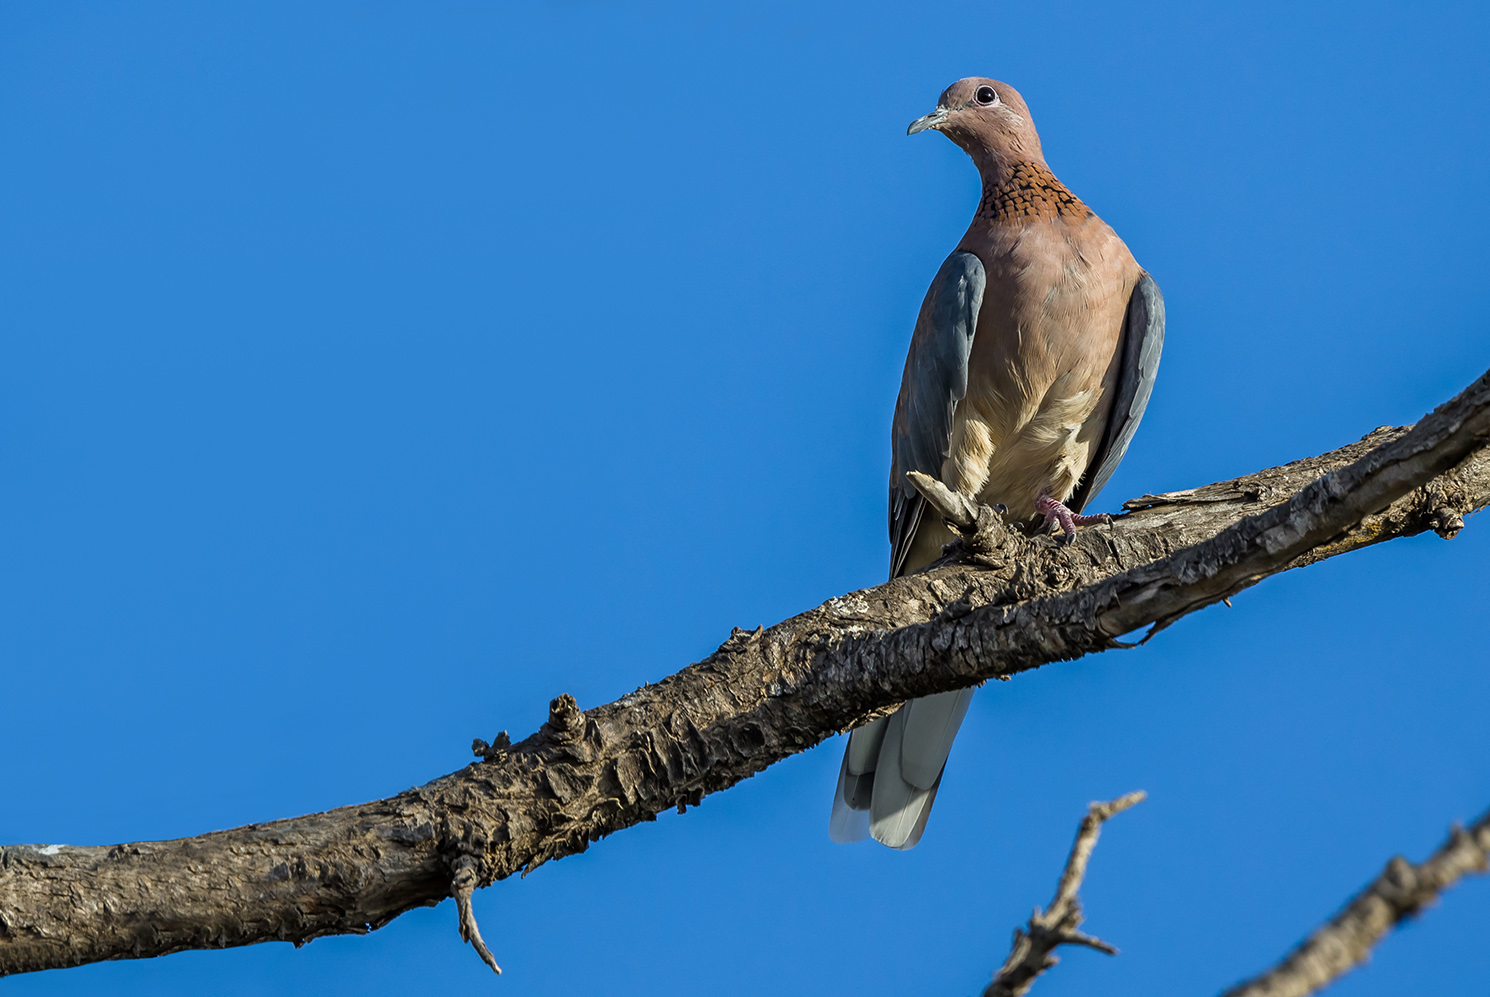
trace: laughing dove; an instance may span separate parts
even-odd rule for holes
[[[1076,528],[1105,517],[1080,515],[1083,508],[1103,488],[1124,456],[1150,397],[1162,346],[1165,313],[1159,289],[1111,228],[1055,178],[1046,163],[1027,106],[1012,86],[989,79],[970,77],[947,88],[934,111],[911,124],[907,133],[938,129],[970,155],[981,174],[983,193],[971,225],[927,291],[912,337],[893,422],[889,515],[892,578],[921,569],[938,558],[953,536],[904,476],[913,470],[929,474],[978,503],[1006,506],[1010,520],[1042,518],[1044,528],[1061,527],[1061,540],[1071,542]],[[913,700],[893,714],[852,731],[844,756],[830,823],[833,841],[852,841],[868,835],[893,848],[911,848],[921,838],[953,740],[971,701],[972,688]]]

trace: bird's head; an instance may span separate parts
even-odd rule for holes
[[[1039,138],[1024,100],[1014,88],[1002,82],[986,78],[973,77],[960,80],[944,90],[934,111],[910,123],[907,134],[933,129],[940,131],[970,154],[981,166],[985,158],[1007,161],[1016,160],[1043,161]]]

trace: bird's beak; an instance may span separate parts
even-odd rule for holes
[[[949,115],[949,108],[939,107],[931,113],[917,119],[908,126],[907,134],[911,135],[929,129],[939,128],[947,119]]]

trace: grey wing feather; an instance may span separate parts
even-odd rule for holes
[[[1080,512],[1105,486],[1124,457],[1148,404],[1156,377],[1163,345],[1165,321],[1164,302],[1158,286],[1147,273],[1143,273],[1132,292],[1125,317],[1120,349],[1121,353],[1117,392],[1100,447],[1068,505],[1073,511]]]
[[[939,478],[949,446],[956,404],[966,396],[969,357],[986,281],[984,266],[975,254],[958,251],[949,256],[930,285],[919,314],[906,363],[892,431],[892,461],[889,510],[892,579],[901,572],[923,512],[924,502],[904,475],[913,469]]]
[[[949,448],[956,405],[966,396],[969,356],[986,283],[984,267],[975,254],[954,251],[941,266],[923,302],[909,349],[893,425],[889,512],[892,578],[900,574],[923,515],[924,501],[904,476],[914,469],[939,478]],[[953,738],[965,714],[972,689],[921,699],[852,732],[844,755],[830,819],[830,839],[840,842],[859,840],[867,834],[894,848],[912,848],[922,836]]]

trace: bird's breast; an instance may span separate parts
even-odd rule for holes
[[[956,410],[943,481],[985,502],[1006,504],[1017,517],[1032,516],[1036,497],[1043,492],[1064,501],[1074,490],[1101,441],[1118,374],[1116,358],[1127,301],[1140,272],[1129,251],[1110,228],[1082,205],[1083,216],[1046,212],[1035,216],[983,217],[981,211],[960,248],[976,253],[985,266],[986,284],[969,361],[967,394]]]

